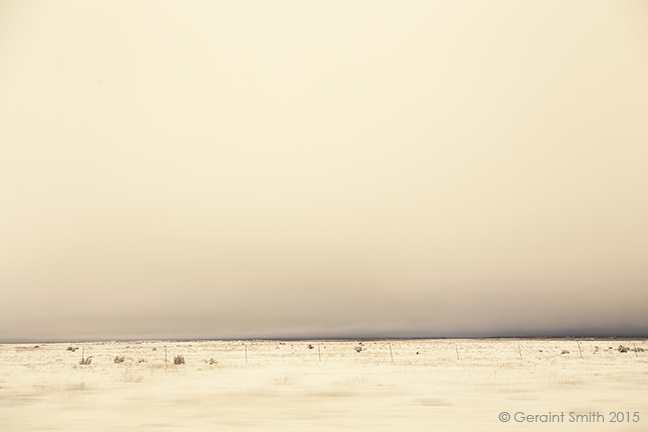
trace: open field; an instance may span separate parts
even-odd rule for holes
[[[56,431],[114,431],[341,430],[538,430],[648,430],[648,344],[646,340],[538,339],[418,339],[414,340],[230,341],[171,341],[16,344],[0,344],[0,430],[4,432],[45,430]],[[501,412],[539,415],[564,413],[562,421],[540,424],[510,420],[504,424],[497,418]],[[601,414],[597,422],[569,422],[572,411],[576,415]],[[624,412],[624,424],[611,423],[613,412]],[[185,364],[174,364],[175,356],[183,356]],[[88,364],[81,364],[82,357],[91,359]],[[634,413],[638,413],[639,421],[633,422]],[[630,348],[622,353],[619,346]]]

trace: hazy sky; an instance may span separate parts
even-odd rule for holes
[[[35,341],[85,339],[388,336],[575,335],[648,335],[648,3],[620,1],[320,1],[206,1],[80,1],[0,2],[0,341]]]

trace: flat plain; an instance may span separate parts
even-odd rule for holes
[[[93,342],[0,345],[0,430],[4,432],[33,431],[231,431],[302,430],[327,431],[351,430],[392,431],[517,430],[586,431],[648,430],[648,342],[644,339],[538,339],[439,339],[182,341]],[[504,411],[511,416],[505,423],[499,418]]]

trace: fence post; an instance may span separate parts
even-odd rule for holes
[[[580,342],[581,341],[577,341],[578,343],[579,350],[580,356],[580,358],[583,358],[582,353]]]

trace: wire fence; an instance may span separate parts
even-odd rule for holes
[[[90,367],[98,364],[111,363],[117,366],[130,365],[176,367],[199,364],[210,366],[243,366],[271,364],[363,364],[417,364],[440,365],[455,363],[459,364],[488,365],[524,363],[536,364],[548,361],[584,361],[611,362],[636,360],[647,361],[648,340],[588,339],[416,339],[410,340],[393,339],[389,340],[332,340],[298,341],[255,340],[241,341],[186,341],[102,342],[78,344],[0,345],[0,361],[15,364],[28,364],[45,356],[53,364],[72,364]]]

